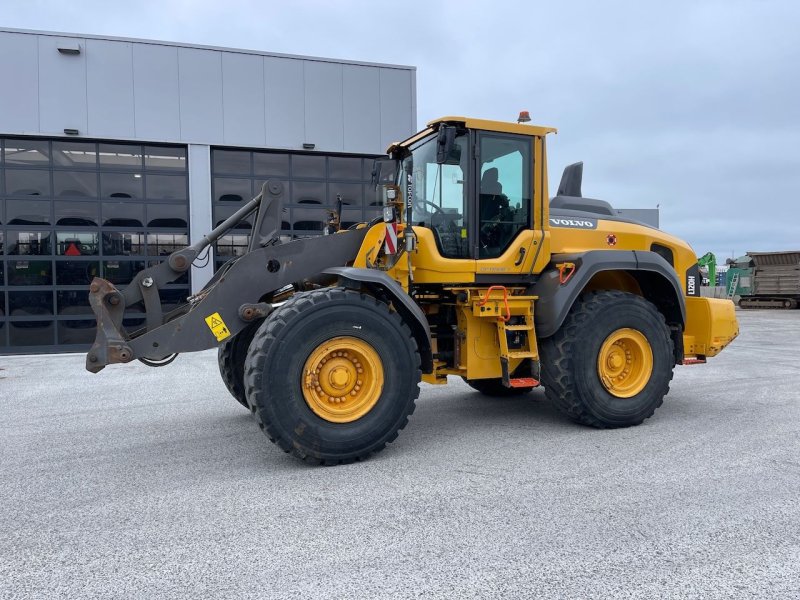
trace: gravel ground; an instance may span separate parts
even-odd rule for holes
[[[169,367],[153,370],[138,364],[108,368],[97,376],[83,371],[83,355],[0,357],[0,595],[4,598],[172,598],[176,597],[349,598],[737,597],[800,598],[800,395],[796,389],[800,351],[800,311],[739,312],[742,334],[728,350],[705,366],[678,367],[668,400],[644,426],[600,432],[566,422],[544,401],[542,391],[511,400],[482,397],[458,380],[446,387],[423,386],[416,412],[396,443],[367,462],[334,468],[308,467],[270,444],[246,411],[228,396],[218,376],[214,352],[182,356]]]

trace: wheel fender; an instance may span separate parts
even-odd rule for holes
[[[655,252],[644,251],[596,250],[578,254],[552,254],[550,265],[541,273],[537,282],[529,288],[528,293],[539,297],[536,303],[535,322],[538,337],[543,338],[552,336],[561,326],[573,304],[592,277],[601,271],[620,270],[628,272],[635,277],[639,274],[655,274],[666,282],[665,288],[672,291],[673,297],[662,299],[676,306],[679,311],[681,326],[686,322],[685,303],[679,279],[671,265],[662,257]],[[557,265],[566,262],[575,263],[575,271],[565,284],[561,284]]]
[[[326,274],[337,276],[341,285],[357,289],[365,287],[372,292],[380,290],[390,298],[394,307],[409,327],[417,343],[422,363],[421,368],[423,373],[431,373],[433,369],[433,361],[430,328],[425,314],[421,309],[396,281],[383,272],[373,269],[350,267],[334,267],[324,270]]]

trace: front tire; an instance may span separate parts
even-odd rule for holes
[[[578,299],[559,330],[540,344],[542,356],[542,378],[547,398],[562,412],[574,421],[599,428],[614,428],[638,425],[651,416],[667,394],[675,363],[671,335],[663,316],[652,303],[636,295],[617,291],[601,291],[590,293]]]
[[[399,315],[371,296],[339,288],[326,288],[295,295],[268,317],[258,330],[249,348],[245,369],[247,397],[261,428],[269,438],[286,452],[313,464],[337,464],[361,460],[382,449],[396,438],[414,410],[421,377],[420,360],[416,342]]]
[[[243,379],[245,362],[249,345],[260,325],[261,321],[249,325],[234,337],[222,343],[218,349],[218,364],[221,377],[227,389],[237,402],[246,408],[250,409],[247,401],[245,388]]]

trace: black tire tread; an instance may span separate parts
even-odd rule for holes
[[[603,290],[589,293],[580,298],[575,304],[559,330],[552,336],[539,342],[543,358],[542,365],[542,382],[545,388],[545,396],[558,410],[569,418],[579,423],[601,429],[616,427],[627,427],[639,424],[653,415],[656,409],[662,405],[664,396],[669,392],[669,383],[674,375],[672,370],[659,400],[641,420],[622,426],[611,426],[596,418],[587,408],[578,396],[573,383],[575,368],[573,362],[573,348],[580,338],[579,333],[581,329],[592,326],[593,317],[611,301],[623,299],[630,299],[638,303],[649,312],[655,313],[663,324],[667,327],[664,317],[653,304],[639,296],[615,290]],[[670,356],[674,355],[672,339],[668,335]]]
[[[248,325],[235,336],[221,344],[218,349],[218,364],[221,377],[226,387],[235,400],[244,407],[251,410],[247,400],[246,391],[243,379],[244,364],[241,365],[241,375],[237,371],[237,359],[243,362],[247,354],[247,349],[256,331],[263,320],[258,320]]]
[[[352,457],[336,460],[325,460],[307,454],[292,444],[291,440],[281,436],[280,430],[267,420],[258,408],[263,391],[254,382],[263,373],[260,365],[280,332],[294,318],[315,305],[334,300],[348,294],[359,295],[364,300],[374,304],[375,309],[384,313],[385,318],[393,320],[399,324],[413,346],[416,370],[415,376],[417,381],[421,380],[421,360],[417,344],[410,329],[396,312],[392,312],[386,304],[369,295],[337,287],[328,287],[292,296],[270,316],[265,325],[259,328],[251,344],[246,363],[244,380],[247,394],[258,425],[268,438],[285,452],[291,454],[309,464],[324,465],[346,464],[364,460],[383,449],[397,438],[400,431],[404,429],[415,409],[420,387],[415,384],[409,412],[405,416],[397,430],[392,433],[380,444],[369,451]]]
[[[224,384],[229,392],[238,403],[249,409],[249,406],[246,397],[246,393],[243,382],[236,377],[233,368],[233,362],[234,344],[236,337],[220,345],[218,351],[218,362],[220,374]]]

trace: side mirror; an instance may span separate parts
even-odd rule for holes
[[[444,125],[439,128],[437,139],[437,164],[459,164],[461,157],[461,149],[455,142],[457,132],[456,127]]]

